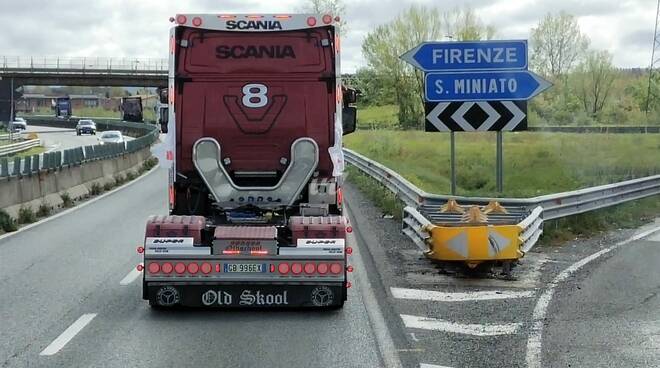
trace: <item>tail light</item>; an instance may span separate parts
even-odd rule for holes
[[[186,270],[186,265],[183,263],[177,263],[174,267],[174,271],[178,274],[183,274]]]
[[[239,250],[224,250],[222,251],[223,255],[237,255],[241,254],[241,251]]]
[[[353,251],[352,247],[347,247],[345,250],[346,254],[351,255]]]
[[[142,264],[138,264],[136,267],[137,271],[142,272],[144,270],[144,266]]]
[[[168,262],[164,262],[162,266],[162,272],[166,274],[170,274],[173,270],[174,268],[172,264]]]
[[[333,20],[331,15],[327,14],[325,14],[322,18],[323,23],[326,24],[326,25],[331,23],[332,21]]]
[[[274,18],[279,19],[290,19],[291,17],[291,15],[274,15]]]
[[[347,269],[347,272],[351,273],[351,272],[355,271],[354,270],[353,266],[349,265],[346,269]]]
[[[246,15],[246,18],[249,19],[260,19],[264,17],[261,15]]]
[[[137,253],[141,254],[144,253],[144,247],[140,246],[138,246],[137,249]]]
[[[187,21],[187,17],[184,15],[177,15],[176,18],[176,22],[179,24],[185,24]]]
[[[316,267],[314,263],[306,263],[304,266],[304,272],[309,275],[315,273],[316,269]]]
[[[202,274],[207,274],[211,272],[212,270],[212,265],[209,263],[202,263],[201,268],[200,266]]]
[[[288,274],[290,268],[288,263],[281,263],[279,264],[278,265],[278,271],[279,273],[285,275],[283,274]]]
[[[327,263],[319,263],[317,266],[317,272],[322,275],[327,273],[329,268]]]
[[[149,273],[154,274],[159,272],[161,267],[160,266],[158,263],[154,262],[150,262],[148,265],[148,269]]]
[[[192,21],[193,26],[198,27],[202,25],[202,19],[199,17],[194,17]]]
[[[188,273],[192,274],[196,274],[199,272],[199,268],[200,268],[198,264],[193,262],[194,263],[189,263],[187,267]]]
[[[299,263],[293,263],[291,266],[291,272],[296,275],[300,274],[302,272],[303,268],[301,264]]]
[[[307,25],[311,27],[315,26],[317,22],[316,18],[314,17],[308,17],[307,20]]]
[[[352,226],[347,226],[346,228],[346,232],[348,233],[352,233],[353,231]]]
[[[342,271],[342,265],[338,263],[334,263],[330,265],[330,272],[333,274],[340,274]]]

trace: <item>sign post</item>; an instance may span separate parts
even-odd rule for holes
[[[426,115],[425,132],[450,132],[451,188],[452,195],[456,195],[455,164],[455,132],[497,131],[496,164],[496,180],[498,193],[503,191],[503,132],[527,130],[527,101],[550,87],[550,83],[532,72],[528,71],[528,49],[527,40],[518,40],[499,41],[425,42],[401,55],[401,59],[424,72],[425,111]]]

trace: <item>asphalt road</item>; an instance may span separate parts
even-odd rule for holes
[[[135,251],[143,236],[145,220],[150,214],[166,214],[166,172],[159,169],[131,186],[74,211],[30,229],[0,240],[0,294],[4,297],[0,307],[0,367],[110,367],[151,366],[162,367],[185,366],[240,367],[380,367],[385,365],[377,336],[388,335],[386,329],[369,319],[379,307],[368,293],[370,286],[363,269],[355,268],[347,305],[339,311],[154,311],[142,300],[140,281],[120,285],[140,260]],[[92,319],[57,353],[46,357],[39,354],[82,316]],[[364,247],[356,243],[354,256],[360,257]]]
[[[98,143],[97,136],[93,135],[85,135],[77,136],[74,129],[57,128],[28,125],[27,129],[23,134],[29,134],[30,132],[34,132],[38,134],[39,139],[43,140],[43,144],[47,151],[68,149],[88,145],[93,145]]]
[[[549,311],[543,349],[543,367],[624,367],[635,368],[660,367],[660,233],[646,239],[633,242],[621,248],[608,258],[588,269],[582,275],[568,281],[560,286]]]

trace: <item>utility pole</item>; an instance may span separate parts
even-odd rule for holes
[[[660,35],[658,32],[658,25],[660,17],[660,0],[658,0],[657,4],[656,13],[656,19],[653,44],[652,53],[649,71],[649,78],[645,112],[647,117],[650,109],[650,101],[652,97],[652,85],[656,76],[658,67],[660,67]]]

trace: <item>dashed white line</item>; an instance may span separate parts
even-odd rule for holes
[[[45,356],[50,356],[55,354],[58,352],[82,330],[85,326],[91,322],[93,318],[98,314],[95,313],[88,314],[84,314],[70,326],[49,345],[39,354]]]
[[[137,268],[133,268],[120,282],[120,285],[125,286],[130,284],[136,280],[142,273],[142,272],[137,270]]]
[[[425,290],[415,289],[398,288],[392,287],[391,292],[394,298],[399,299],[421,300],[426,301],[453,302],[474,301],[495,300],[534,297],[534,291],[484,291],[462,292],[445,292]]]
[[[478,336],[494,336],[516,334],[521,327],[523,323],[513,323],[496,325],[486,324],[463,324],[452,322],[445,320],[426,317],[407,315],[402,314],[401,317],[404,323],[407,328],[415,328],[420,329],[441,331],[460,334],[464,334]]]
[[[531,331],[527,343],[526,362],[528,368],[542,368],[542,334],[544,320],[546,319],[547,311],[557,286],[583,267],[594,260],[614,250],[619,247],[643,238],[660,231],[660,226],[647,231],[643,232],[616,244],[608,248],[603,249],[573,264],[561,272],[549,283],[547,288],[539,298],[533,312]]]

